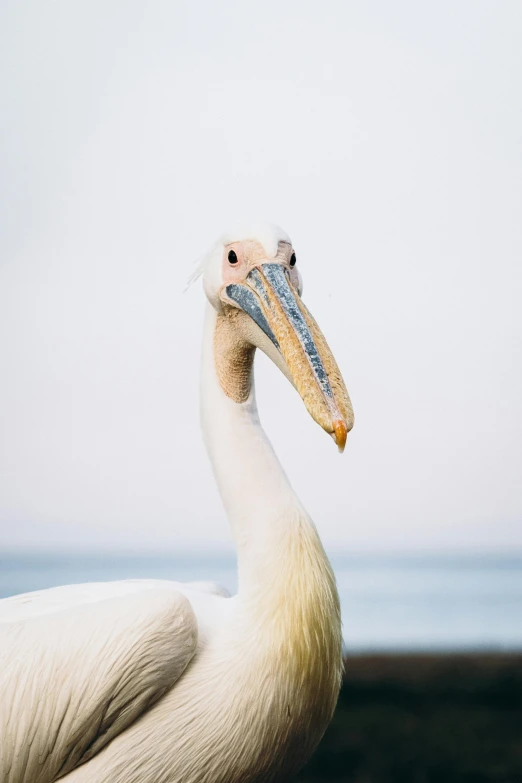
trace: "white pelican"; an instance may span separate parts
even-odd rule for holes
[[[301,300],[301,284],[294,250],[288,236],[278,227],[264,225],[224,235],[205,257],[200,269],[208,302],[204,332],[201,383],[202,426],[209,456],[232,529],[238,553],[238,594],[234,597],[212,584],[143,580],[64,586],[4,599],[0,604],[0,783],[173,783],[261,783],[289,781],[311,755],[331,719],[339,691],[342,665],[340,610],[334,576],[313,523],[293,491],[259,422],[254,393],[253,366],[255,348],[263,349],[295,386],[312,417],[333,437],[341,452],[353,423],[353,411],[340,372],[320,330]]]

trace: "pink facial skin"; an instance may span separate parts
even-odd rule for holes
[[[222,278],[224,286],[233,283],[242,283],[253,268],[265,263],[279,263],[287,267],[292,285],[299,293],[301,288],[299,274],[296,266],[291,267],[290,262],[294,252],[292,246],[286,242],[279,242],[278,250],[275,257],[269,257],[260,243],[252,240],[229,243],[224,249],[222,264]],[[232,264],[229,260],[229,255],[232,250],[236,254],[237,262]]]

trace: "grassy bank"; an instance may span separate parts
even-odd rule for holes
[[[298,778],[300,783],[475,783],[522,783],[522,655],[496,654],[442,655],[383,655],[347,657],[346,672],[337,710],[331,725],[314,757]]]

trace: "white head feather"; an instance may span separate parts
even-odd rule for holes
[[[220,267],[223,249],[227,245],[235,241],[256,240],[265,248],[268,257],[276,257],[279,241],[292,243],[286,232],[276,224],[260,222],[245,222],[230,227],[230,229],[223,233],[207,252],[196,263],[196,268],[188,280],[187,288],[203,274],[213,276]]]

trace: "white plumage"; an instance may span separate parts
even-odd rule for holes
[[[294,382],[312,415],[342,446],[351,425],[349,399],[342,397],[344,386],[316,324],[284,312],[278,286],[287,286],[301,309],[289,238],[279,229],[267,226],[225,235],[204,261],[204,280],[208,301],[204,335],[201,393],[203,433],[221,495],[231,522],[238,553],[239,589],[235,598],[214,584],[144,580],[65,586],[0,600],[0,783],[51,783],[59,779],[71,783],[247,783],[289,780],[314,750],[332,715],[338,692],[341,668],[340,612],[334,578],[313,524],[296,497],[260,425],[251,374],[254,345],[265,350]],[[309,324],[323,367],[301,347],[294,334]],[[276,264],[285,271],[271,289],[263,276],[267,264]],[[246,313],[234,299],[251,294],[256,280],[256,311]],[[307,374],[325,371],[331,386],[316,387]],[[341,410],[342,419],[327,421],[323,410]]]

